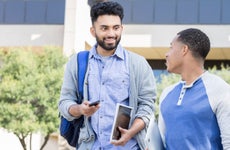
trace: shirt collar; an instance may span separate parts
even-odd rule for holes
[[[191,84],[187,85],[186,86],[186,81],[182,80],[181,81],[180,80],[181,84],[183,84],[183,87],[186,88],[190,88],[198,81],[204,76],[204,73],[205,75],[207,71],[206,71],[203,73],[192,82]]]
[[[123,60],[124,60],[124,56],[125,58],[124,53],[124,49],[119,43],[118,45],[115,52],[112,56],[115,56]],[[96,50],[97,44],[96,44],[91,48],[90,52],[89,56],[90,54],[89,58],[95,57],[94,58],[100,59],[101,57],[102,56],[98,55]]]

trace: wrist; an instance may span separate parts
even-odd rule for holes
[[[73,104],[75,105],[71,105],[69,109],[69,114],[73,116],[73,117],[77,117],[77,118],[81,116],[82,115],[81,110],[81,106],[78,104]]]

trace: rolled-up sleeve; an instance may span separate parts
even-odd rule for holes
[[[58,108],[61,115],[68,120],[72,120],[76,118],[74,117],[69,113],[69,109],[71,105],[76,104],[77,98],[78,96],[77,91],[77,60],[76,55],[73,55],[67,63],[65,69],[65,71],[63,81],[61,89],[60,98],[58,105]]]
[[[149,123],[150,119],[154,113],[154,104],[156,97],[156,87],[154,75],[152,70],[150,66],[144,57],[137,55],[133,54],[131,58],[130,75],[130,83],[131,93],[130,98],[132,99],[136,99],[136,101],[130,101],[131,106],[135,106],[134,107],[136,111],[135,114],[135,118],[141,118],[144,122],[147,128]]]
[[[139,83],[138,90],[138,106],[137,111],[138,109],[136,116],[142,118],[147,126],[148,126],[150,119],[154,113],[154,104],[156,97],[156,89],[155,80],[152,69],[151,68],[147,62],[148,61],[143,61],[142,65],[141,65],[142,67],[140,75],[138,85]]]

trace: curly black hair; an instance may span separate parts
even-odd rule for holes
[[[177,33],[178,37],[178,41],[180,41],[188,46],[191,51],[193,56],[205,59],[208,54],[210,50],[210,42],[209,38],[205,33],[198,29],[192,28],[188,28],[190,29],[186,29]]]
[[[105,1],[103,2],[99,2],[93,5],[91,8],[90,14],[91,18],[92,24],[97,20],[99,16],[104,15],[112,15],[119,16],[122,22],[124,15],[123,8],[119,3],[111,1]]]

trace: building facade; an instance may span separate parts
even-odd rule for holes
[[[140,0],[114,0],[122,4],[125,10],[124,25],[124,32],[121,43],[125,47],[146,57],[153,68],[154,69],[164,69],[164,54],[168,49],[170,41],[177,32],[183,29],[191,27],[199,28],[205,31],[211,39],[212,50],[207,59],[206,66],[220,65],[222,63],[229,64],[230,56],[230,0]],[[64,54],[69,55],[75,51],[80,51],[93,45],[95,41],[90,35],[89,28],[91,24],[89,16],[90,6],[94,3],[102,0],[29,0],[0,0],[0,47],[23,46],[28,46],[37,47],[47,45],[53,45],[63,47]]]

